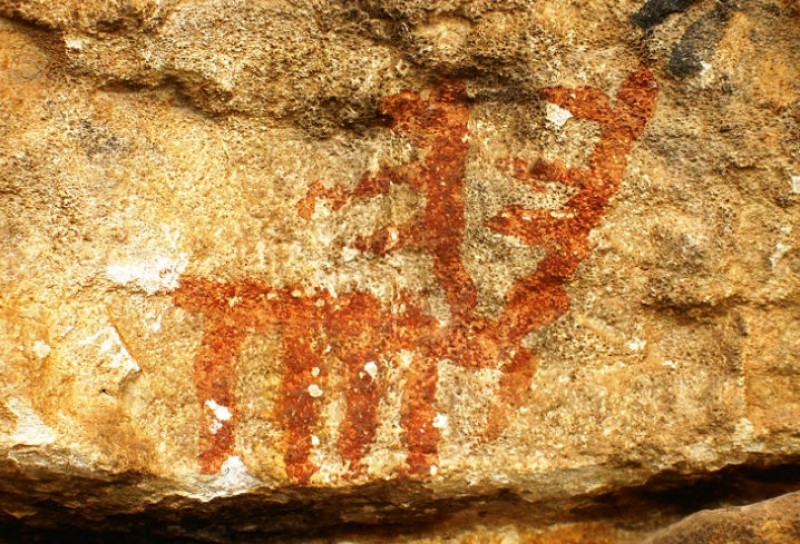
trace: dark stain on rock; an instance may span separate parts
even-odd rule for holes
[[[678,78],[683,78],[697,74],[702,70],[704,62],[711,58],[724,33],[725,28],[731,16],[730,8],[723,4],[719,4],[716,9],[697,20],[690,25],[672,52],[668,67],[669,73]]]
[[[638,26],[644,29],[648,29],[661,23],[671,14],[683,12],[699,0],[648,0],[641,9],[631,16],[631,21]]]

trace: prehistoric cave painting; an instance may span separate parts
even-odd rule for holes
[[[316,203],[321,199],[338,211],[353,201],[385,193],[394,184],[406,184],[424,196],[424,205],[408,223],[387,226],[354,242],[359,250],[381,255],[403,248],[429,252],[433,261],[433,272],[450,310],[449,320],[443,324],[425,311],[425,300],[417,293],[403,293],[401,300],[383,301],[363,291],[335,295],[323,290],[310,294],[293,287],[275,288],[251,279],[219,284],[195,277],[183,277],[174,297],[176,305],[205,317],[205,335],[195,357],[196,388],[203,413],[199,459],[202,472],[215,473],[233,452],[237,417],[234,362],[249,331],[277,330],[280,334],[283,376],[274,415],[284,434],[284,461],[289,479],[306,484],[318,468],[311,462],[313,427],[317,424],[330,361],[344,362],[347,406],[336,446],[352,477],[363,473],[363,460],[376,436],[378,404],[388,385],[375,362],[405,350],[413,355],[405,379],[400,417],[407,457],[404,474],[423,477],[436,471],[440,435],[437,423],[438,361],[446,360],[469,369],[501,369],[497,399],[488,416],[487,438],[500,434],[510,414],[525,400],[535,370],[536,356],[522,345],[525,335],[548,325],[568,311],[570,301],[563,286],[590,252],[589,233],[601,220],[622,179],[631,147],[654,112],[657,89],[651,72],[640,69],[622,82],[614,101],[597,88],[542,88],[540,96],[601,127],[600,137],[585,167],[569,168],[560,162],[538,162],[532,165],[509,157],[497,163],[519,181],[541,191],[551,182],[571,185],[578,189],[559,212],[510,205],[485,224],[490,229],[546,250],[533,273],[517,279],[509,290],[499,317],[492,319],[477,313],[477,290],[461,259],[461,248],[465,232],[465,173],[469,112],[464,83],[454,80],[441,83],[427,100],[410,90],[385,98],[379,107],[391,120],[390,128],[408,138],[418,148],[420,160],[367,173],[352,190],[314,182],[298,205],[299,216],[312,221]]]
[[[233,454],[237,411],[234,392],[236,372],[234,363],[248,331],[278,330],[282,339],[281,352],[283,375],[274,417],[284,432],[284,456],[287,474],[292,481],[306,483],[317,467],[311,463],[312,431],[317,420],[330,360],[344,361],[347,377],[347,410],[340,432],[338,449],[344,460],[349,461],[351,474],[360,474],[360,463],[374,437],[378,405],[384,384],[375,362],[384,354],[414,348],[419,336],[433,331],[434,319],[421,313],[410,300],[399,302],[405,308],[402,313],[387,311],[375,297],[366,293],[350,293],[333,296],[326,290],[306,295],[297,286],[276,289],[257,281],[217,283],[198,278],[184,277],[174,295],[175,304],[191,312],[204,314],[206,323],[203,340],[195,356],[195,381],[203,415],[201,427],[199,461],[203,473],[216,473],[228,457]]]

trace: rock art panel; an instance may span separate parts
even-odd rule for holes
[[[621,2],[359,0],[355,2],[212,0],[0,1],[0,542],[127,540],[326,542],[633,542],[736,539],[795,542],[800,442],[800,213],[800,4],[795,0],[638,0]],[[782,494],[788,500],[755,505]]]
[[[202,473],[215,474],[235,451],[238,400],[235,395],[236,358],[251,331],[277,330],[282,340],[280,355],[283,372],[274,418],[283,432],[284,463],[289,480],[305,485],[319,468],[311,461],[312,429],[320,417],[319,409],[331,360],[343,361],[346,371],[346,411],[336,447],[353,478],[363,471],[362,461],[375,437],[379,401],[388,386],[376,362],[382,356],[394,356],[403,350],[413,353],[402,394],[401,423],[407,459],[400,472],[410,477],[423,477],[437,472],[440,435],[436,397],[440,359],[470,369],[500,369],[499,391],[483,433],[486,440],[499,436],[511,414],[526,399],[538,357],[522,343],[527,334],[547,326],[567,312],[571,301],[563,287],[591,252],[589,233],[600,223],[624,175],[628,154],[654,112],[658,90],[652,73],[642,69],[627,76],[613,99],[597,88],[547,87],[539,95],[578,118],[597,123],[601,133],[585,166],[569,168],[559,161],[529,163],[513,156],[500,160],[496,166],[536,191],[544,191],[549,183],[561,183],[578,189],[558,212],[510,204],[485,224],[491,230],[544,250],[545,254],[532,273],[515,279],[498,318],[489,318],[478,313],[478,292],[460,254],[466,230],[465,171],[469,150],[469,104],[464,81],[447,79],[427,93],[408,90],[382,99],[379,112],[389,119],[389,129],[407,138],[416,149],[418,160],[365,173],[353,190],[313,180],[306,195],[297,202],[297,215],[312,222],[317,205],[324,205],[336,212],[357,201],[385,193],[394,185],[406,184],[421,196],[422,204],[410,221],[386,226],[352,241],[356,251],[380,255],[408,248],[431,255],[435,280],[447,303],[449,318],[443,323],[431,314],[423,294],[405,291],[397,300],[382,300],[368,292],[332,293],[324,289],[309,293],[300,286],[274,286],[249,278],[223,283],[185,274],[173,294],[175,305],[205,318],[203,341],[194,357],[196,390],[201,411],[199,467]]]

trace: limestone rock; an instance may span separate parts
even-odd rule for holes
[[[800,45],[800,6],[793,0],[439,1],[184,0],[0,0],[0,480],[0,523],[19,535],[117,532],[131,538],[224,542],[305,540],[515,542],[668,542],[718,515],[703,514],[655,534],[698,509],[743,504],[800,489],[796,477],[775,486],[763,479],[773,470],[793,471],[800,458]],[[756,470],[751,492],[684,504],[675,496],[704,482],[737,481]],[[789,497],[774,506],[775,527],[784,530],[798,506]],[[770,524],[771,506],[727,514]]]
[[[654,544],[724,542],[737,542],[743,544],[790,544],[800,541],[800,493],[791,493],[772,500],[743,507],[700,512],[654,535],[648,542]]]

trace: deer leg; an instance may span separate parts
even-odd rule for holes
[[[501,368],[502,374],[500,380],[497,397],[488,414],[487,427],[484,436],[487,441],[496,440],[508,424],[509,413],[514,413],[527,399],[530,387],[538,362],[538,357],[533,355],[526,349],[520,346],[513,355]]]
[[[324,391],[319,384],[321,359],[311,348],[311,337],[307,324],[301,323],[284,332],[283,374],[280,399],[276,406],[277,418],[284,432],[284,463],[288,478],[295,483],[307,484],[311,476],[318,468],[310,460],[312,444],[312,431],[318,416],[318,402]]]
[[[435,402],[436,391],[438,383],[438,368],[436,358],[428,356],[420,356],[415,358],[410,367],[408,373],[402,401],[401,416],[401,424],[404,430],[404,439],[408,449],[407,465],[409,474],[421,476],[430,474],[431,469],[438,461],[438,446],[440,435],[439,430],[434,425],[434,419],[436,415]]]
[[[573,267],[567,263],[565,270],[542,270],[531,277],[518,279],[512,287],[506,297],[506,305],[497,323],[496,328],[498,336],[511,345],[517,345],[530,332],[538,330],[549,325],[568,311],[570,304],[569,296],[563,288],[555,282],[573,271]],[[555,269],[560,265],[557,259],[553,259]],[[543,262],[549,261],[547,256]],[[543,279],[549,283],[541,283]]]
[[[349,462],[349,476],[359,476],[364,468],[361,461],[368,451],[375,437],[383,377],[379,376],[378,355],[375,351],[360,350],[349,354],[344,359],[347,377],[347,407],[344,420],[341,425],[338,446],[339,452],[345,462]]]
[[[201,411],[200,445],[199,462],[202,474],[216,474],[226,459],[233,453],[235,444],[234,428],[236,424],[235,373],[234,362],[239,353],[246,333],[242,328],[222,323],[212,323],[207,325],[201,345],[195,355],[194,369],[196,389]]]

